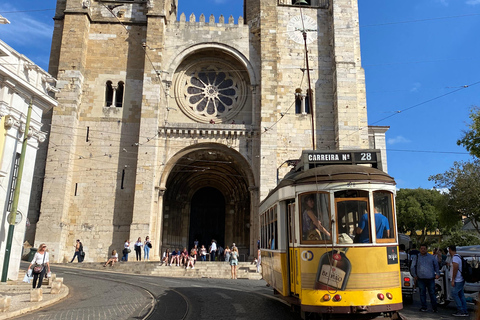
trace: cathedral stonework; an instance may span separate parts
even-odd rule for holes
[[[255,252],[259,231],[258,204],[289,170],[285,160],[297,159],[305,149],[325,150],[380,149],[385,153],[385,127],[368,127],[367,119],[364,72],[361,64],[357,0],[312,0],[300,7],[287,0],[244,0],[244,18],[201,16],[177,14],[177,0],[123,1],[91,1],[86,5],[78,0],[58,0],[49,72],[58,79],[56,97],[59,104],[43,121],[52,125],[47,144],[38,152],[37,171],[46,173],[35,184],[42,199],[32,199],[29,217],[36,229],[26,240],[47,243],[54,262],[64,262],[71,258],[76,239],[81,239],[87,254],[86,261],[103,261],[113,249],[121,252],[125,241],[149,236],[153,245],[151,257],[158,259],[164,249],[192,247],[195,240],[207,247],[214,238],[222,247],[236,242],[242,257],[247,258]],[[307,33],[309,71],[306,65],[303,31]],[[308,95],[309,83],[308,70],[312,95]],[[381,166],[386,170],[386,156]]]

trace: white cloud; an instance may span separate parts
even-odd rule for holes
[[[390,145],[401,143],[410,143],[411,141],[407,139],[402,136],[398,136],[393,138],[387,139],[387,143]]]
[[[468,5],[480,5],[480,0],[467,0],[466,3]]]
[[[421,83],[417,83],[419,82],[415,83],[414,82],[412,89],[411,87],[410,92],[417,92],[421,87],[422,86]]]

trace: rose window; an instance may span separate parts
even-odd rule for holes
[[[234,117],[245,102],[245,85],[239,73],[235,71],[233,67],[222,63],[206,63],[200,65],[196,64],[187,69],[180,77],[179,85],[177,87],[177,101],[180,96],[180,103],[188,115],[201,122],[207,122],[213,119],[216,121],[225,121]]]

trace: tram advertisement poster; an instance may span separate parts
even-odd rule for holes
[[[334,289],[345,290],[352,267],[350,260],[346,256],[347,248],[334,250],[324,253],[321,257],[319,262],[315,285],[315,289],[327,290]]]

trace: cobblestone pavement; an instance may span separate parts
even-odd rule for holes
[[[291,311],[290,307],[274,296],[271,288],[267,287],[263,280],[242,280],[194,278],[169,278],[113,273],[106,273],[99,271],[57,267],[56,271],[58,276],[63,277],[70,290],[69,296],[59,303],[14,319],[70,319],[74,320],[93,319],[164,319],[172,320],[215,319],[253,319],[300,320],[300,314]],[[452,319],[451,313],[455,312],[454,303],[440,309],[438,314],[419,312],[419,298],[417,293],[412,304],[406,305],[401,315],[407,320],[425,320]],[[475,319],[472,307],[470,320]],[[344,319],[353,319],[351,316]]]
[[[150,309],[153,299],[152,295],[147,291],[134,285],[116,282],[114,277],[121,277],[121,275],[111,275],[107,278],[96,272],[82,271],[72,269],[65,269],[65,271],[59,270],[56,275],[63,277],[65,284],[69,286],[70,292],[67,298],[56,304],[32,313],[14,319],[75,319],[82,320],[93,319],[97,320],[110,319],[141,319],[147,314]]]

